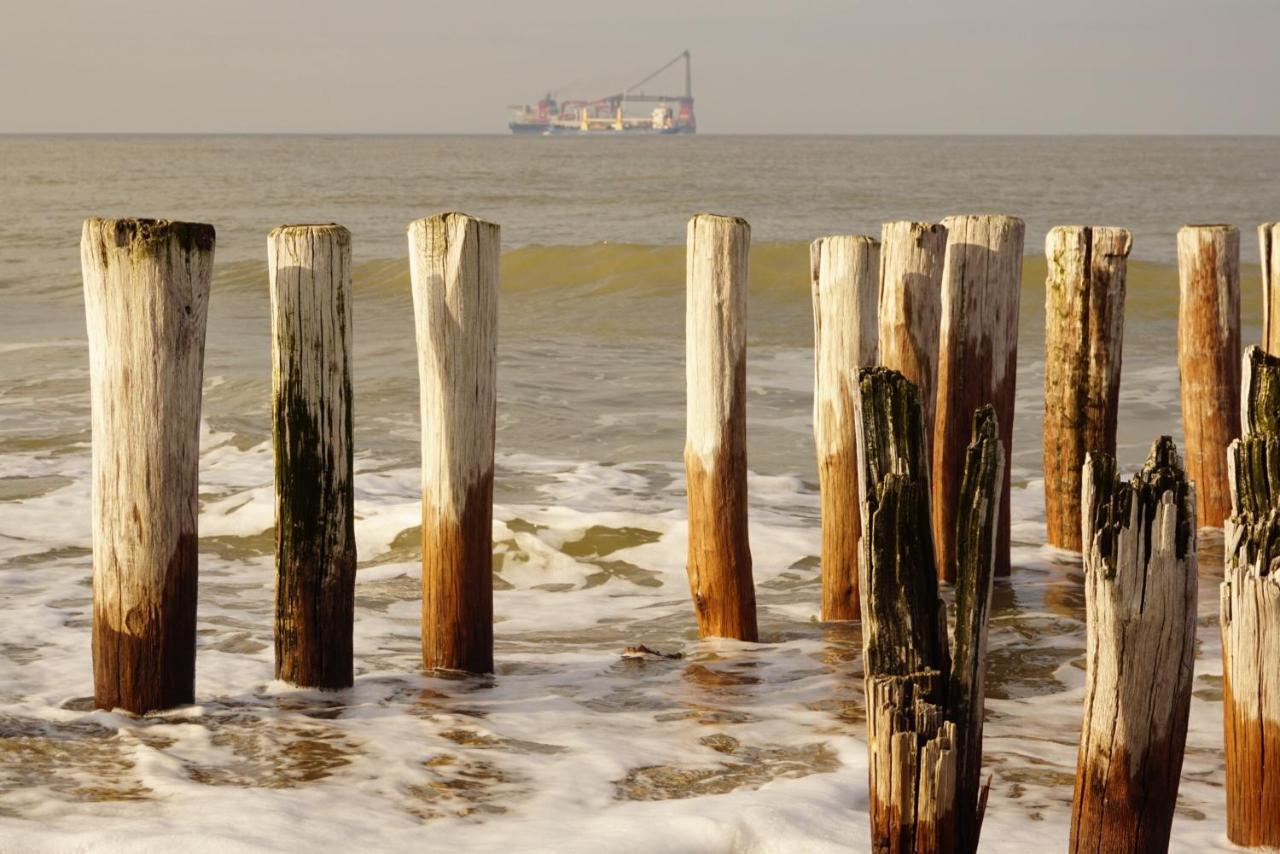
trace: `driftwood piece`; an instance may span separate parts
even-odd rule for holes
[[[751,641],[757,640],[756,607],[748,533],[746,427],[746,343],[749,224],[740,218],[700,214],[689,221],[687,232],[686,373],[687,388],[687,435],[684,453],[687,481],[689,533],[687,571],[700,634]]]
[[[1280,357],[1280,223],[1274,222],[1261,224],[1258,229],[1263,295],[1263,324],[1262,347],[1270,355]]]
[[[194,699],[196,621],[199,434],[206,324],[215,237],[213,226],[169,221],[93,218],[83,224],[81,251],[89,351],[92,434],[93,609],[93,663],[96,706],[143,713],[189,703]]]
[[[1047,236],[1045,404],[1043,426],[1043,449],[1047,543],[1074,551],[1081,551],[1081,473],[1087,452],[1099,452],[1114,456],[1121,370],[1127,258],[1132,244],[1129,231],[1119,228],[1074,226],[1053,228]]]
[[[1083,471],[1084,563],[1088,631],[1086,691],[1072,813],[1070,851],[1103,854],[1143,853],[1168,849],[1186,739],[1194,666],[1197,595],[1198,591],[1194,484],[1188,481],[1171,438],[1157,439],[1144,468],[1128,482],[1118,479],[1112,455],[1089,453]]]
[[[882,225],[878,309],[879,364],[900,372],[919,388],[927,443],[926,456],[931,452],[936,408],[938,356],[941,312],[941,287],[947,238],[946,228],[942,224],[896,220]]]
[[[957,625],[954,659],[947,640],[945,608],[938,597],[938,576],[931,537],[925,433],[918,389],[897,372],[881,368],[861,371],[856,409],[863,535],[860,574],[870,767],[872,845],[875,852],[975,852],[986,798],[980,781],[984,659],[1000,490],[1004,464],[993,408],[988,406],[975,413],[957,511],[951,517],[957,528]]]
[[[1240,388],[1239,231],[1232,225],[1197,225],[1180,228],[1177,237],[1180,295],[1177,338],[1183,428],[1185,436],[1188,477],[1197,485],[1198,524],[1202,527],[1221,527],[1230,511],[1227,457],[1227,446],[1240,435],[1238,420]]]
[[[1017,357],[1017,337],[1024,235],[1023,221],[1008,216],[962,216],[946,218],[947,244],[942,286],[937,403],[934,431],[932,481],[933,529],[940,571],[951,574],[957,564],[957,546],[952,513],[958,505],[972,415],[981,406],[991,404],[996,412],[1000,441],[1007,456],[1012,446]],[[1006,465],[997,529],[996,574],[1008,575],[1010,567],[1010,476]]]
[[[280,680],[303,686],[340,690],[353,684],[353,626],[356,565],[353,474],[351,360],[352,333],[350,232],[339,224],[283,226],[272,231],[268,239],[272,332],[273,386],[273,438],[275,458],[276,535],[275,676]]]
[[[499,226],[458,213],[446,213],[410,223],[408,233],[418,352],[422,435],[422,538],[423,584],[422,642],[424,667],[486,673],[493,671],[492,522],[496,403],[497,327],[500,241]]]
[[[1229,455],[1232,513],[1225,525],[1226,560],[1220,600],[1224,677],[1224,713],[1228,838],[1242,846],[1280,848],[1280,360],[1250,346],[1243,359],[1242,419],[1243,437],[1231,444]]]
[[[855,620],[860,616],[857,583],[858,542],[860,534],[853,401],[859,368],[875,365],[877,353],[876,303],[878,294],[879,245],[871,238],[860,236],[832,236],[814,241],[810,250],[815,349],[814,435],[817,452],[822,515],[822,620]]]

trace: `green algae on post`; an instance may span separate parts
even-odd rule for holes
[[[351,363],[352,334],[350,233],[339,225],[283,226],[272,231],[268,239],[272,332],[273,390],[273,431],[276,499],[275,678],[301,686],[334,689],[349,687],[353,680],[353,627],[356,556],[354,517]]]

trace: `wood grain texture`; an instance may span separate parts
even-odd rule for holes
[[[947,238],[946,228],[941,224],[905,221],[894,221],[882,225],[880,280],[878,302],[878,336],[879,364],[900,372],[920,389],[927,443],[931,447],[936,407],[938,355],[941,315],[941,286]]]
[[[998,434],[998,421],[993,407],[988,405],[976,410],[966,457],[959,502],[955,510],[957,565],[955,571],[956,616],[952,662],[947,702],[949,718],[955,722],[957,745],[956,826],[958,851],[977,852],[988,791],[981,774],[985,696],[985,665],[997,543],[1002,485],[1007,464]]]
[[[1229,455],[1232,512],[1225,525],[1225,570],[1220,592],[1220,620],[1223,650],[1224,727],[1226,766],[1227,834],[1231,841],[1242,846],[1280,848],[1280,706],[1280,454],[1280,360],[1250,346],[1244,357],[1242,400],[1242,437],[1231,444]]]
[[[686,350],[687,434],[684,455],[687,478],[689,531],[687,571],[700,634],[751,641],[757,640],[756,608],[748,534],[746,431],[746,343],[749,224],[740,218],[700,214],[689,221],[687,232]]]
[[[950,516],[958,532],[956,656],[952,658],[946,632],[946,609],[938,597],[938,578],[931,538],[928,477],[922,409],[917,388],[898,372],[877,368],[860,371],[856,405],[860,500],[863,528],[859,581],[862,596],[863,650],[867,704],[872,850],[879,852],[973,852],[977,846],[987,792],[980,780],[985,653],[1003,460],[993,408],[987,406],[975,414],[972,443],[967,447],[961,502]]]
[[[353,432],[351,367],[352,323],[351,244],[349,231],[338,224],[283,226],[272,231],[268,239],[272,334],[273,388],[272,398],[276,504],[275,676],[280,680],[301,686],[335,689],[349,687],[353,681],[353,633],[356,550],[354,533]]]
[[[878,292],[879,244],[863,236],[832,236],[814,241],[810,249],[811,288],[814,314],[815,363],[814,422],[822,513],[822,620],[853,620],[859,618],[857,567],[860,529],[853,402],[859,368],[876,364],[878,331],[876,319]]]
[[[1088,451],[1114,455],[1122,356],[1124,308],[1127,262],[1132,240],[1126,229],[1082,226],[1065,226],[1052,229],[1047,236],[1045,404],[1043,426],[1043,448],[1047,542],[1061,548],[1081,552],[1081,471]]]
[[[1263,295],[1263,324],[1262,347],[1269,355],[1280,356],[1280,223],[1263,223],[1258,227]]]
[[[158,220],[93,218],[83,224],[81,252],[89,352],[92,423],[93,649],[95,704],[102,709],[121,708],[139,714],[189,703],[194,700],[199,438],[205,333],[215,237],[213,226]]]
[[[493,670],[492,502],[496,419],[496,386],[500,240],[499,226],[458,213],[447,213],[415,221],[408,226],[411,278],[417,335],[422,433],[422,537],[423,585],[422,646],[425,668],[487,673]]]
[[[1071,822],[1070,851],[1100,854],[1140,854],[1168,849],[1184,753],[1195,658],[1196,605],[1198,590],[1194,485],[1188,482],[1172,440],[1165,436],[1155,442],[1145,467],[1127,483],[1117,477],[1115,461],[1108,453],[1089,453],[1083,473],[1087,655],[1086,689]]]
[[[933,527],[940,571],[951,572],[956,564],[956,541],[950,514],[958,501],[973,413],[987,403],[995,407],[1002,447],[1011,454],[1016,377],[1018,319],[1025,224],[1019,219],[1005,216],[960,216],[944,219],[948,239],[943,277],[937,401],[933,448]],[[1006,465],[997,533],[996,574],[1008,575],[1010,567],[1010,479]]]
[[[1240,435],[1237,419],[1240,383],[1239,232],[1233,225],[1194,225],[1181,228],[1177,236],[1180,299],[1177,338],[1183,428],[1185,436],[1188,475],[1197,487],[1198,522],[1201,527],[1221,527],[1230,511],[1226,448]]]

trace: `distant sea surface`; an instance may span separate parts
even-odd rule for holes
[[[1174,333],[1178,298],[1173,236],[1183,223],[1232,222],[1242,229],[1242,340],[1257,342],[1262,318],[1255,226],[1280,217],[1280,137],[659,137],[655,138],[0,136],[0,723],[0,849],[293,850],[343,844],[360,849],[693,852],[865,851],[868,840],[864,714],[857,626],[818,623],[820,534],[812,427],[812,330],[807,243],[820,235],[879,232],[882,221],[990,212],[1026,220],[1014,449],[1013,577],[997,583],[988,658],[986,766],[993,775],[984,851],[1065,848],[1083,690],[1084,606],[1079,559],[1044,546],[1042,459],[1045,231],[1057,224],[1119,225],[1132,229],[1118,451],[1122,469],[1135,469],[1159,434],[1181,435]],[[91,710],[88,368],[77,243],[87,216],[151,216],[213,222],[218,233],[205,369],[197,706],[142,719]],[[272,484],[266,234],[280,223],[342,222],[353,232],[357,539],[356,687],[337,694],[306,693],[272,681]],[[502,225],[495,604],[498,672],[492,679],[435,679],[419,672],[418,393],[405,224],[443,210],[461,210]],[[752,223],[748,385],[751,534],[763,643],[698,642],[684,572],[684,227],[699,211],[742,215]],[[1200,633],[1188,747],[1173,843],[1175,851],[1225,850],[1218,618],[1221,536],[1202,535]],[[680,661],[623,662],[622,648],[637,643],[685,654]]]

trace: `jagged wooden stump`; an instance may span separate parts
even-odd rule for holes
[[[1127,483],[1117,478],[1114,458],[1106,454],[1089,454],[1083,471],[1084,563],[1088,626],[1086,691],[1072,814],[1070,850],[1079,854],[1137,854],[1168,849],[1185,744],[1194,666],[1197,591],[1195,488],[1188,480],[1169,436],[1156,441],[1144,468]]]
[[[953,518],[957,531],[957,626],[954,659],[947,640],[945,608],[940,601],[930,524],[929,489],[921,405],[917,388],[899,373],[881,368],[861,371],[856,409],[863,535],[860,574],[870,770],[872,844],[875,852],[975,852],[986,799],[980,780],[984,657],[1004,459],[993,409],[986,405],[975,414],[959,499]]]
[[[1244,358],[1243,437],[1233,443],[1229,451],[1232,512],[1226,523],[1224,579],[1220,591],[1224,678],[1224,712],[1228,837],[1238,845],[1280,848],[1280,360],[1255,347],[1249,347]]]

